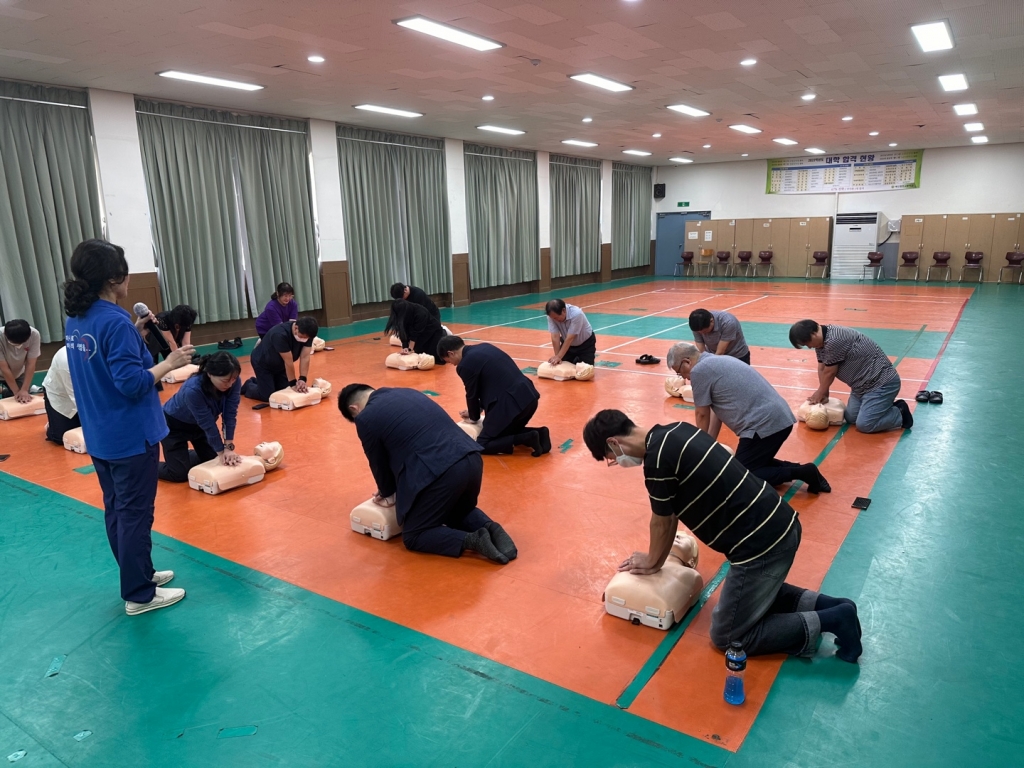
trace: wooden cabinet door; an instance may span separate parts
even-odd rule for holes
[[[971,215],[955,214],[948,214],[946,222],[946,236],[943,250],[949,251],[952,256],[950,263],[952,271],[952,280],[955,281],[959,278],[960,270],[964,263],[964,252],[969,249],[969,242],[971,219]]]
[[[734,238],[735,252],[753,250],[753,219],[735,219]]]
[[[772,242],[773,238],[773,224],[772,219],[754,219],[753,224],[752,245],[751,249],[753,256],[752,263],[758,263],[758,252],[762,250],[773,250]],[[786,235],[788,239],[788,230]]]
[[[812,256],[815,251],[822,251],[831,252],[832,217],[814,217],[809,220],[808,262],[812,261]]]
[[[902,219],[900,237],[900,252],[909,251],[918,251],[922,253],[918,263],[926,264],[931,262],[931,253],[927,254],[927,261],[923,252],[925,216],[912,216],[904,215]]]
[[[992,252],[994,227],[996,219],[996,214],[976,214],[970,216],[970,224],[968,242],[968,250],[984,252],[984,257],[982,263],[982,280],[990,279],[986,276],[990,271],[993,258]],[[978,279],[974,274],[968,274],[964,279]]]
[[[1019,243],[1021,236],[1021,214],[996,214],[993,231],[991,260],[986,252],[985,280],[994,281],[998,279],[1000,268],[1006,265],[1006,253],[1019,250]],[[1012,273],[1006,272],[1005,276],[1008,281]]]
[[[806,265],[811,259],[809,251],[810,241],[810,218],[792,218],[790,222],[790,229],[786,263],[787,267],[783,274],[792,277],[803,277],[806,273]]]
[[[945,250],[945,234],[947,223],[947,215],[925,215],[923,224],[924,230],[921,249],[922,275],[926,272],[928,266],[933,265],[933,252]]]
[[[705,222],[699,221],[686,221],[685,228],[686,235],[683,248],[683,252],[692,252],[696,259],[699,255],[700,251],[701,225]]]
[[[717,250],[729,250],[733,257],[735,256],[736,246],[736,220],[719,220],[716,235]]]

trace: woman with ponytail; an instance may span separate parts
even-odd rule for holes
[[[242,460],[235,452],[233,440],[240,397],[240,364],[235,356],[224,350],[202,358],[197,373],[186,380],[175,394],[163,407],[169,433],[162,442],[164,459],[159,466],[159,479],[179,483],[186,482],[190,468],[219,456],[224,465],[235,466]],[[218,430],[217,417],[222,417],[222,432]],[[188,447],[190,442],[194,448],[191,452]]]
[[[156,387],[162,376],[190,362],[194,347],[186,344],[173,352],[167,359],[155,366],[138,328],[147,318],[132,321],[130,314],[116,303],[127,298],[129,282],[128,266],[121,247],[97,238],[79,243],[69,262],[73,278],[64,285],[68,363],[84,435],[103,493],[107,536],[120,571],[121,595],[130,616],[175,604],[185,596],[184,590],[162,587],[174,577],[173,571],[154,571],[151,536],[158,474],[159,444],[168,432]]]
[[[297,304],[294,298],[294,288],[287,281],[277,284],[276,292],[272,294],[271,298],[263,311],[257,318],[255,324],[258,336],[261,340],[271,328],[281,323],[296,320],[298,316]]]

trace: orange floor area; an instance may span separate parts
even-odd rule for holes
[[[375,490],[353,426],[341,417],[333,400],[300,411],[252,410],[243,398],[235,441],[243,453],[262,440],[280,440],[286,451],[285,465],[260,484],[211,498],[185,487],[160,483],[155,529],[205,550],[430,635],[603,702],[614,703],[664,637],[664,633],[610,617],[603,611],[602,592],[618,563],[633,550],[646,548],[650,511],[641,473],[596,463],[582,444],[582,426],[595,411],[611,406],[625,410],[641,425],[693,419],[693,410],[664,394],[665,367],[638,367],[632,359],[646,351],[663,358],[671,341],[691,338],[684,320],[692,307],[732,308],[741,321],[786,324],[803,316],[851,325],[946,332],[951,329],[970,290],[903,286],[752,284],[716,296],[715,283],[692,288],[659,282],[587,294],[575,302],[601,314],[679,316],[681,328],[645,341],[608,329],[599,333],[599,359],[621,363],[617,368],[599,368],[594,382],[535,381],[542,396],[535,423],[549,426],[555,448],[548,456],[486,457],[481,508],[504,525],[518,545],[520,557],[503,568],[473,557],[453,559],[409,553],[399,539],[382,542],[351,532],[348,512]],[[755,658],[748,667],[747,704],[739,710],[722,702],[723,660],[707,639],[713,596],[629,711],[735,751],[743,741],[781,665],[782,657]],[[863,435],[849,429],[820,466],[834,491],[816,498],[799,489],[791,502],[801,515],[805,534],[790,581],[817,588],[857,515],[849,506],[854,497],[867,495],[901,434]],[[407,373],[384,368],[387,340],[364,336],[331,342],[334,351],[315,354],[310,373],[331,380],[335,392],[352,381],[425,390],[454,417],[465,406],[461,383],[451,366]],[[97,478],[73,470],[90,465],[89,459],[43,442],[43,417],[0,423],[4,471],[101,507]],[[817,386],[813,351],[780,347],[752,346],[752,362],[794,408]],[[485,326],[448,323],[453,332],[498,344],[526,367],[548,358],[547,333],[510,324]],[[811,462],[835,436],[837,428],[815,433],[798,424],[779,458]],[[900,361],[904,397],[911,401],[934,361],[910,356]],[[700,569],[707,582],[719,568],[722,557],[702,547]],[[913,327],[888,321],[915,300]],[[202,584],[184,584],[192,602],[205,600]],[[852,323],[846,306],[867,307]],[[735,444],[736,437],[723,428],[722,442]],[[837,384],[833,391],[845,399],[849,389]]]

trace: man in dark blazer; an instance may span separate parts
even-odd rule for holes
[[[538,457],[552,450],[548,427],[529,428],[528,423],[537,411],[540,396],[532,382],[522,372],[510,356],[491,344],[484,343],[468,346],[459,336],[447,335],[439,342],[437,356],[455,367],[466,388],[467,409],[461,412],[462,418],[477,423],[480,419],[482,410],[486,415],[481,433],[477,439],[485,454],[512,454],[515,446],[524,445],[532,449],[532,456]]]
[[[422,393],[406,388],[384,388],[377,390],[365,384],[348,384],[338,397],[339,409],[345,418],[354,423],[377,486],[373,501],[383,506],[395,506],[406,549],[458,557],[466,550],[475,551],[495,562],[505,564],[517,556],[516,547],[504,529],[476,507],[482,481],[483,463],[479,453],[482,449],[459,428],[443,409]]]
[[[418,287],[406,285],[402,283],[394,283],[390,289],[390,294],[394,300],[403,299],[419,305],[428,311],[440,323],[440,313],[438,308],[426,292]],[[432,349],[429,353],[433,353]]]

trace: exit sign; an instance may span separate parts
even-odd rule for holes
[[[690,206],[690,205],[689,201],[685,201],[683,202],[679,202],[677,203],[677,207],[684,208],[686,208]]]

